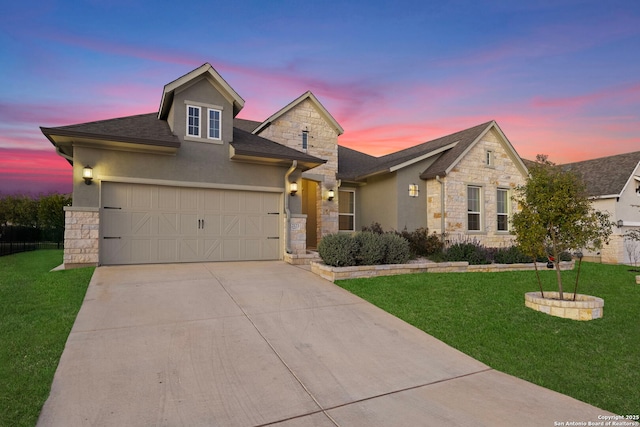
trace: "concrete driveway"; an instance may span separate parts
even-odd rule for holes
[[[328,426],[553,426],[557,423],[597,421],[608,412],[494,370],[303,269],[280,262],[242,262],[105,267],[97,268],[57,369],[51,392],[40,416],[38,426]]]

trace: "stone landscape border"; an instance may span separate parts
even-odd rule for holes
[[[576,301],[573,301],[574,293],[564,293],[564,299],[560,301],[558,292],[544,292],[544,299],[539,292],[530,292],[525,294],[525,305],[530,308],[553,316],[575,320],[587,321],[597,319],[603,317],[604,300],[595,296],[576,294]]]
[[[502,264],[471,265],[467,262],[444,262],[440,263],[432,262],[363,266],[341,267],[334,267],[326,265],[322,262],[315,261],[310,263],[311,271],[323,278],[332,282],[339,280],[358,278],[365,278],[385,276],[405,274],[426,273],[450,273],[483,272],[528,271],[535,270],[534,263]],[[560,266],[561,270],[573,270],[576,261],[560,261]],[[537,263],[538,270],[546,270],[547,262],[543,263]]]

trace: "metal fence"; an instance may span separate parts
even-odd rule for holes
[[[7,226],[0,226],[0,256],[10,255],[16,253],[41,249],[59,249],[63,248],[63,241],[62,237],[65,231],[55,229],[45,230],[35,227]]]

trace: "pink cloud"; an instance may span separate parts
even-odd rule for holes
[[[640,105],[640,84],[633,84],[606,88],[593,92],[577,96],[563,97],[534,97],[531,102],[531,105],[536,108],[556,108],[576,111],[589,106],[601,106],[603,102],[626,105],[635,103]]]
[[[0,194],[13,194],[17,193],[28,194],[51,193],[49,192],[70,193],[72,185],[72,169],[68,162],[55,154],[53,148],[49,151],[0,148]]]

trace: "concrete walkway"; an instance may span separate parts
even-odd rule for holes
[[[568,422],[593,422],[610,413],[494,370],[303,269],[280,262],[243,262],[105,267],[96,268],[84,302],[65,347],[49,397],[40,416],[38,426],[297,426],[552,426]]]

